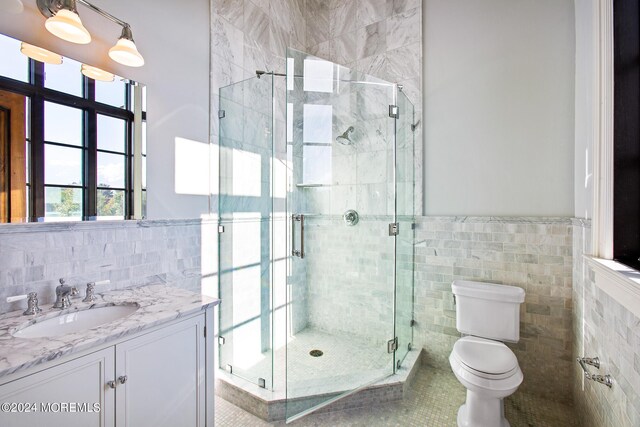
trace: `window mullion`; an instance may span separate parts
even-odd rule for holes
[[[30,158],[31,156],[30,177],[30,221],[36,222],[45,217],[45,191],[44,187],[45,167],[44,124],[44,108],[45,100],[43,96],[39,94],[35,94],[31,99],[30,105],[31,113]],[[30,81],[36,88],[40,88],[44,87],[45,76],[43,63],[30,59]]]
[[[84,133],[85,137],[84,152],[84,167],[85,179],[84,186],[85,214],[85,219],[97,219],[97,113],[95,108],[87,108],[84,114]],[[85,97],[91,101],[95,101],[95,82],[91,79],[84,77]]]

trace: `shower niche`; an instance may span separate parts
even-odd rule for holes
[[[402,388],[400,379],[409,377],[419,352],[410,350],[413,341],[414,173],[414,108],[399,86],[289,48],[286,60],[286,74],[266,73],[220,89],[219,266],[219,364],[222,395],[267,420],[285,419],[291,421],[330,404],[337,405],[347,395],[352,401],[365,391],[373,402],[398,397],[383,386]]]

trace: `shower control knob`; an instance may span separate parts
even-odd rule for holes
[[[359,219],[359,217],[358,213],[354,210],[349,210],[344,213],[343,218],[346,225],[350,226],[354,226],[358,223]]]

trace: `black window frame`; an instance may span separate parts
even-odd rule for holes
[[[613,218],[613,257],[618,261],[640,271],[640,61],[640,7],[637,0],[614,0],[613,6],[614,22],[614,162],[613,173],[614,177]]]
[[[124,219],[134,218],[133,205],[133,138],[134,116],[132,109],[132,94],[134,83],[127,81],[125,87],[125,102],[124,109],[95,101],[95,81],[83,75],[83,97],[76,96],[45,87],[45,63],[28,58],[29,78],[27,83],[0,75],[0,90],[16,93],[29,98],[30,120],[26,137],[29,144],[29,175],[27,179],[29,191],[28,218],[30,222],[45,221],[45,179],[44,175],[45,163],[45,144],[64,146],[69,144],[49,141],[45,141],[44,135],[45,115],[44,111],[45,101],[83,110],[82,127],[82,145],[74,147],[82,150],[82,166],[83,182],[81,187],[83,195],[82,220],[97,220],[97,193],[99,189],[97,181],[97,152],[111,152],[107,150],[99,150],[97,146],[97,114],[125,120],[125,153],[115,153],[125,156],[125,189],[108,188],[117,191],[124,191]],[[77,186],[51,185],[60,188]],[[146,113],[142,112],[142,121],[146,121]]]

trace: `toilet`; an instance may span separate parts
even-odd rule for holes
[[[456,327],[464,336],[456,341],[449,358],[451,367],[456,377],[467,390],[466,401],[458,410],[457,423],[459,427],[507,427],[511,426],[504,416],[504,398],[514,393],[523,381],[523,375],[515,355],[503,342],[519,342],[519,327],[520,305],[524,302],[525,292],[519,287],[460,280],[455,280],[452,285],[456,308]]]

